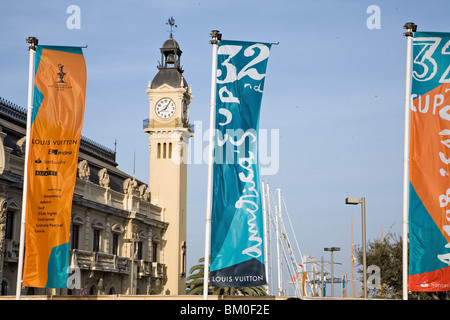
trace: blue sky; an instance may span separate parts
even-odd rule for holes
[[[26,108],[28,56],[26,37],[36,36],[41,44],[88,46],[84,51],[88,73],[85,117],[83,135],[112,149],[117,138],[117,159],[120,169],[132,174],[134,153],[136,157],[136,177],[148,182],[148,137],[142,130],[142,121],[149,115],[149,103],[145,92],[149,80],[155,76],[160,55],[159,49],[169,36],[167,19],[173,15],[178,26],[173,33],[183,52],[181,59],[185,78],[192,87],[191,122],[197,124],[195,144],[191,139],[191,148],[206,148],[208,143],[200,138],[209,126],[209,110],[211,59],[210,30],[219,29],[224,39],[272,42],[279,42],[272,50],[269,58],[261,114],[260,129],[279,130],[279,169],[276,174],[262,177],[273,189],[281,187],[302,254],[328,258],[322,248],[332,246],[342,247],[334,259],[344,264],[335,267],[335,274],[350,274],[351,219],[353,215],[355,245],[361,245],[361,231],[360,206],[345,206],[345,197],[366,197],[367,240],[380,238],[382,229],[401,235],[404,104],[406,40],[403,36],[403,25],[410,20],[418,25],[418,30],[450,32],[449,1],[351,0],[226,1],[190,0],[153,1],[42,1],[8,0],[0,2],[0,96]],[[188,268],[203,256],[207,168],[206,162],[189,164],[188,180]],[[66,22],[70,15],[66,11],[69,5],[78,5],[81,11],[81,29],[68,29]],[[366,11],[370,5],[379,6],[381,15],[380,29],[369,29],[366,24],[371,14]]]

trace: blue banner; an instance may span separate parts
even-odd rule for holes
[[[264,261],[263,220],[260,187],[258,153],[258,145],[259,117],[267,63],[270,51],[270,44],[235,41],[221,41],[218,48],[217,79],[217,92],[215,122],[215,149],[213,169],[213,196],[211,222],[211,263],[210,267],[211,285],[219,287],[246,287],[266,284]]]

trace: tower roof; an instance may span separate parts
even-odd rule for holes
[[[181,55],[182,51],[181,51],[179,46],[176,40],[171,37],[165,41],[161,49],[160,48],[161,52],[175,52],[179,55]]]
[[[175,39],[171,37],[165,41],[160,49],[161,53],[161,59],[162,61],[158,67],[159,71],[154,78],[151,83],[151,88],[154,89],[159,87],[164,84],[167,84],[175,88],[188,87],[188,85],[186,81],[182,75],[183,71],[180,64],[180,59],[182,52],[179,45]]]
[[[155,89],[159,87],[164,84],[167,84],[175,88],[185,87],[189,87],[186,81],[182,75],[177,69],[171,68],[161,68],[154,78],[151,83],[151,89]],[[183,85],[180,84],[183,82]]]

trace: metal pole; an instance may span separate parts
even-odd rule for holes
[[[320,281],[321,285],[320,286],[320,292],[319,296],[322,297],[323,297],[324,289],[324,276],[323,271],[324,259],[322,255],[321,257],[321,266]]]
[[[281,210],[281,191],[278,187],[277,189],[278,197],[278,206],[276,206],[276,228],[277,250],[277,260],[278,282],[278,295],[281,296],[283,295],[282,269],[281,250],[281,239],[280,230]]]
[[[281,280],[281,267],[282,269],[280,254],[280,250],[279,231],[279,224],[278,226],[279,220],[278,215],[279,211],[278,206],[274,206],[275,210],[275,218],[276,238],[277,258],[277,288],[278,296],[281,296],[281,290],[282,292],[281,285],[282,287]]]
[[[204,268],[204,276],[203,299],[208,300],[209,274],[210,246],[211,236],[211,222],[212,200],[212,184],[214,141],[214,136],[216,100],[216,89],[217,57],[218,41],[221,39],[221,35],[218,30],[213,30],[210,35],[213,39],[209,42],[213,45],[212,56],[211,88],[210,111],[210,121],[209,144],[209,153],[208,157],[209,161],[208,166],[207,198],[206,207],[206,216],[205,239]]]
[[[402,246],[402,253],[403,259],[402,263],[403,267],[402,277],[403,283],[403,288],[402,292],[403,300],[408,300],[408,224],[408,217],[409,185],[409,139],[410,117],[411,86],[411,65],[413,33],[416,31],[417,26],[413,23],[406,23],[403,28],[408,30],[404,35],[407,39],[406,67],[405,86],[404,131],[404,144],[403,167],[403,199]]]
[[[366,250],[366,232],[365,211],[365,199],[363,196],[361,199],[361,205],[362,225],[362,231],[363,261],[363,278],[364,294],[364,298],[367,298],[367,271]]]
[[[334,271],[333,250],[331,250],[331,297],[334,297]]]
[[[31,129],[31,120],[33,105],[33,95],[35,58],[36,45],[38,45],[38,39],[34,37],[30,37],[25,41],[30,44],[28,49],[30,53],[29,56],[28,88],[27,113],[26,142],[26,146],[24,166],[23,187],[22,203],[21,220],[18,264],[17,271],[16,296],[16,300],[20,300],[21,296],[22,282],[25,244],[25,226],[27,191],[28,160],[30,144],[29,142]]]
[[[268,274],[268,246],[267,248],[268,238],[267,231],[269,227],[268,221],[268,217],[266,205],[265,194],[265,187],[264,182],[261,182],[261,199],[263,215],[264,219],[263,218],[264,240],[264,250],[265,270],[267,285],[267,294],[269,294],[270,286]]]
[[[135,235],[133,232],[132,236],[131,245],[131,261],[130,280],[130,295],[134,294],[133,293],[134,281],[134,261],[135,243]]]
[[[340,248],[338,247],[332,247],[328,248],[324,248],[324,251],[328,251],[331,252],[331,262],[330,260],[331,266],[331,296],[334,297],[334,259],[333,252],[336,251],[340,251]],[[336,263],[339,264],[341,263]]]
[[[353,215],[351,218],[352,236],[351,254],[351,258],[352,274],[352,284],[353,294],[353,298],[355,298],[355,283],[354,266],[354,240],[353,235],[354,237],[353,230]]]
[[[268,291],[273,295],[274,295],[273,288],[273,262],[271,250],[272,250],[271,237],[271,213],[270,192],[270,187],[268,183],[267,185],[267,190],[266,194],[267,200],[267,204],[268,224],[268,230],[267,228],[268,234],[268,240],[267,247],[268,251],[269,269],[269,277],[270,289],[272,290]]]

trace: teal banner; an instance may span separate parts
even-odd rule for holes
[[[211,222],[211,263],[210,267],[211,285],[219,287],[246,287],[266,284],[264,261],[263,218],[260,188],[258,146],[259,117],[267,63],[270,52],[271,44],[236,41],[221,41],[218,48],[217,79],[217,92],[215,122],[215,149],[213,169],[213,196]]]

